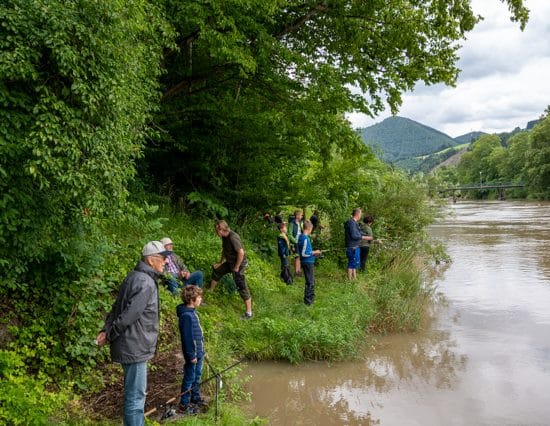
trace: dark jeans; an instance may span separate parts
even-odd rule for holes
[[[315,297],[315,286],[314,267],[314,263],[300,263],[304,274],[305,279],[304,302],[307,306],[313,304]]]
[[[184,376],[182,382],[181,391],[182,395],[180,401],[181,404],[188,404],[192,401],[196,401],[200,400],[200,384],[202,372],[203,361],[203,357],[197,358],[197,363],[186,362],[184,365]]]
[[[361,246],[360,249],[360,266],[359,268],[361,272],[365,272],[366,268],[366,263],[368,256],[369,250],[369,246]]]
[[[191,285],[196,285],[201,288],[203,287],[203,272],[199,270],[190,274],[188,279],[183,280],[184,286]],[[174,295],[178,295],[180,286],[180,283],[175,277],[171,276],[170,278],[166,278],[166,281],[169,291],[173,293]]]
[[[292,284],[293,280],[292,276],[290,272],[288,259],[284,257],[280,257],[281,263],[281,269],[280,278],[288,285]]]

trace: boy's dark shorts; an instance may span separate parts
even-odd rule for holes
[[[213,268],[212,273],[212,280],[219,282],[223,276],[228,273],[232,273],[235,284],[240,295],[243,301],[250,299],[251,297],[246,281],[244,273],[246,268],[249,265],[241,265],[241,266],[238,272],[234,272],[232,266],[227,262],[223,262],[217,269]]]

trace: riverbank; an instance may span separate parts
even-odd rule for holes
[[[402,247],[374,246],[369,256],[368,273],[352,283],[346,280],[345,268],[338,265],[339,255],[319,259],[316,266],[316,301],[311,307],[303,304],[304,278],[296,277],[293,285],[287,286],[278,278],[279,268],[278,258],[273,254],[262,253],[258,245],[244,239],[250,263],[247,278],[253,297],[254,318],[249,321],[241,321],[242,302],[229,280],[221,282],[216,290],[205,294],[206,305],[199,309],[209,360],[216,370],[220,371],[241,360],[281,360],[288,363],[299,363],[312,360],[340,361],[353,359],[361,353],[368,341],[366,337],[369,333],[417,330],[428,297],[422,285],[421,263],[414,262],[412,251],[404,251]],[[149,376],[149,387],[146,411],[158,407],[169,399],[178,395],[181,382],[181,352],[174,309],[180,301],[165,290],[161,288],[162,328],[158,355],[152,360]],[[189,218],[181,217],[178,221],[170,220],[170,228],[163,231],[175,241],[175,251],[183,256],[191,270],[200,269],[209,277],[208,266],[218,260],[220,241],[213,233],[210,224],[191,223]],[[85,410],[92,421],[115,421],[120,418],[122,387],[121,376],[117,367],[107,363],[103,366],[103,388],[85,398]],[[248,397],[243,385],[247,379],[240,374],[242,364],[224,373],[219,410],[220,419],[231,424],[254,424],[259,420],[245,420],[247,416],[235,407]],[[193,419],[193,424],[211,424],[215,414],[213,408],[207,414]],[[204,393],[213,399],[214,380],[205,385]],[[274,243],[277,232],[263,229],[263,234],[271,236]],[[244,230],[243,235],[251,234],[251,230]],[[203,378],[209,377],[207,368]]]

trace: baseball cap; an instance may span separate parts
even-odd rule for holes
[[[143,248],[142,252],[142,256],[150,256],[159,254],[165,256],[166,256],[171,253],[165,249],[163,244],[159,241],[149,241]]]
[[[173,244],[172,240],[170,238],[166,237],[160,240],[163,245],[165,246],[169,244]]]

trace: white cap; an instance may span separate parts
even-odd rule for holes
[[[170,253],[166,251],[166,250],[163,244],[159,241],[149,241],[143,248],[142,252],[142,256],[150,256],[158,254],[166,256]]]
[[[168,237],[165,237],[160,240],[163,245],[165,246],[169,244],[173,244],[172,240]]]

